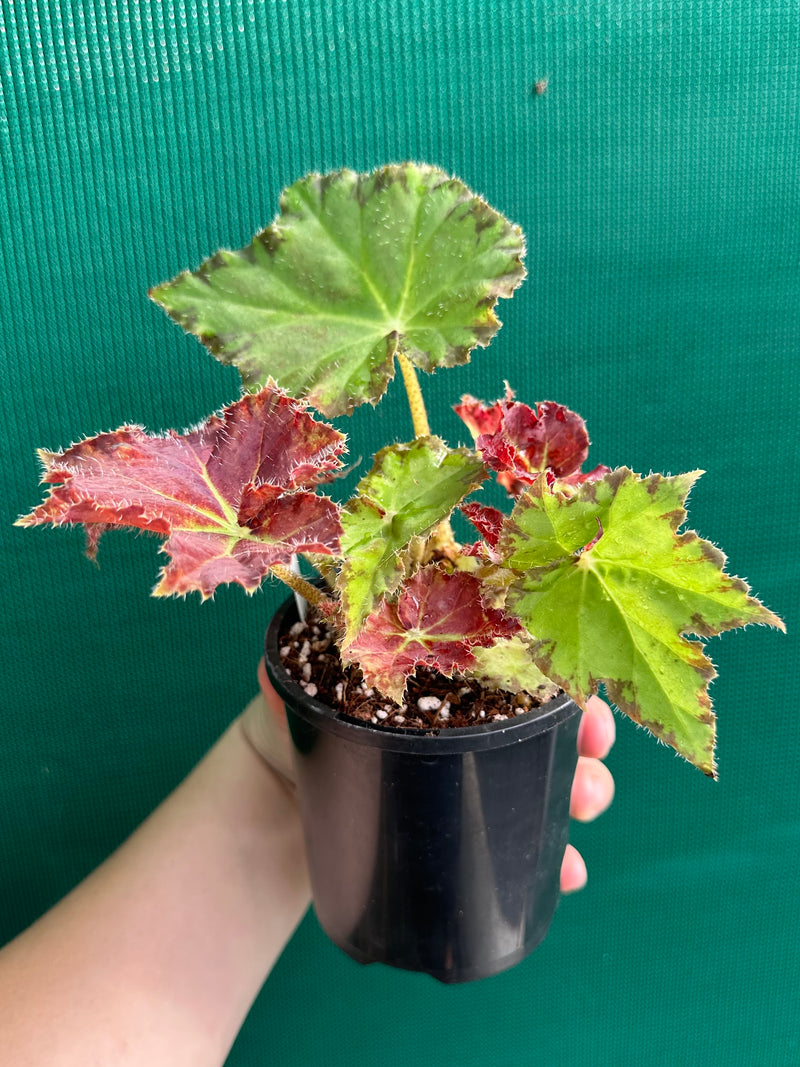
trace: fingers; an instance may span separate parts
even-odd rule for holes
[[[607,756],[615,740],[615,725],[612,712],[608,705],[598,697],[592,695],[589,699],[579,727],[577,744],[579,756],[571,793],[570,812],[572,817],[584,822],[593,820],[610,806],[614,795],[614,781],[609,769],[600,761]]]
[[[582,717],[578,733],[578,752],[580,756],[604,759],[608,754],[615,741],[616,733],[613,715],[608,704],[596,696],[590,696],[587,702],[586,709]]]
[[[246,708],[241,720],[246,737],[259,754],[286,783],[294,782],[294,773],[291,752],[291,746],[284,704],[269,682],[262,659],[259,665],[258,676],[261,691]]]
[[[592,821],[608,808],[613,800],[615,788],[613,777],[608,769],[600,760],[581,756],[578,760],[570,798],[570,815],[579,821],[586,822]]]
[[[581,889],[587,884],[587,872],[585,864],[581,856],[573,846],[567,844],[562,864],[560,878],[561,893],[571,893]]]
[[[592,695],[589,699],[579,727],[577,745],[579,755],[571,792],[570,813],[573,818],[585,822],[593,820],[608,808],[613,799],[615,789],[613,776],[601,760],[607,756],[614,743],[616,734],[613,715],[608,705],[598,697]],[[587,869],[582,857],[574,847],[568,843],[562,863],[560,880],[562,893],[571,893],[583,888],[587,881]]]
[[[285,709],[284,703],[273,687],[267,674],[264,657],[258,663],[257,676],[260,688],[269,708],[281,727],[287,729]]]

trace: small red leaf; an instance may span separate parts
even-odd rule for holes
[[[493,548],[497,545],[505,519],[504,515],[496,508],[479,504],[474,501],[461,506],[461,511],[473,524],[489,545]]]
[[[358,637],[345,650],[347,661],[358,663],[367,683],[400,703],[408,676],[419,666],[427,666],[448,676],[473,666],[472,647],[488,647],[498,638],[511,636],[519,630],[518,621],[484,604],[480,580],[464,572],[447,573],[432,565],[420,571],[404,584],[396,602],[382,601],[380,609],[370,615]]]
[[[484,559],[488,557],[486,541],[477,541],[466,545],[461,545],[460,552],[461,556],[480,558]]]
[[[549,401],[537,404],[535,411],[524,404],[512,401],[505,404],[503,428],[506,436],[522,456],[525,465],[529,471],[539,471],[549,468],[560,478],[572,474],[578,470],[588,455],[589,440],[584,421],[580,416],[563,406]]]
[[[503,529],[505,516],[496,508],[479,504],[474,501],[461,506],[461,511],[469,521],[473,524],[484,539],[462,549],[464,555],[473,556],[494,562],[499,562],[500,558],[495,549]]]
[[[483,402],[469,395],[464,395],[460,404],[454,406],[453,410],[467,425],[475,439],[484,434],[494,434],[499,430],[502,423],[502,410],[499,401],[492,405],[487,405]]]
[[[270,385],[255,394],[248,394],[184,436],[171,431],[163,436],[148,436],[140,427],[130,426],[86,440],[59,454],[41,453],[45,467],[44,482],[59,484],[39,507],[19,521],[23,525],[86,523],[90,554],[94,556],[101,531],[111,525],[138,527],[169,538],[163,548],[171,558],[156,593],[198,591],[207,597],[220,582],[234,581],[253,591],[273,563],[285,563],[297,551],[338,552],[341,532],[337,505],[309,490],[340,467],[345,438],[339,432],[309,415],[304,405]]]
[[[579,470],[588,453],[589,440],[584,421],[579,415],[562,405],[547,401],[532,408],[513,399],[514,393],[507,387],[505,398],[489,406],[471,397],[464,397],[456,410],[477,438],[477,445],[487,466],[497,472],[499,481],[512,496],[518,496],[533,482],[539,473],[546,472],[553,478],[569,484],[576,484],[601,477],[608,468],[598,468],[590,475],[582,475]]]
[[[585,473],[579,472],[561,480],[567,484],[576,485],[598,481],[611,472],[611,468],[601,464],[590,471]]]

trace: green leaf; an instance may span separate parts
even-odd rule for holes
[[[311,174],[283,191],[279,216],[246,247],[236,252],[221,250],[192,273],[184,272],[150,293],[184,329],[198,337],[221,361],[237,365],[248,388],[263,384],[270,375],[294,396],[305,396],[328,417],[341,414],[366,401],[377,403],[394,373],[394,355],[402,352],[424,371],[466,362],[474,345],[487,345],[500,325],[492,310],[499,297],[510,297],[524,276],[522,233],[457,180],[434,167],[406,163],[361,175],[346,169],[323,176]]]
[[[557,694],[559,688],[542,674],[535,662],[529,636],[516,635],[488,647],[472,649],[476,665],[466,674],[490,688],[500,689],[515,693],[525,691],[544,701]]]
[[[571,496],[549,490],[542,475],[521,498],[497,546],[507,565],[519,575],[509,588],[508,603],[535,640],[535,659],[542,671],[582,705],[602,681],[611,699],[629,716],[668,743],[707,774],[714,776],[714,718],[707,689],[715,671],[700,642],[686,640],[685,633],[707,636],[755,622],[783,628],[783,622],[751,596],[745,582],[724,573],[725,556],[693,532],[676,533],[685,519],[684,501],[699,472],[670,477],[655,474],[643,478],[622,467],[594,483],[583,485]]]
[[[341,516],[344,531],[341,552],[345,559],[338,582],[346,628],[345,643],[353,639],[364,620],[375,609],[381,597],[397,588],[407,573],[408,550],[415,538],[423,537],[448,516],[456,505],[486,478],[485,468],[476,453],[466,449],[451,450],[436,436],[384,448],[377,456],[372,470],[359,483],[356,496],[348,503]]]

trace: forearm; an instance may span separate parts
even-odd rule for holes
[[[295,803],[244,739],[237,721],[186,780],[114,855],[41,920],[0,952],[0,1062],[22,1067],[84,1067],[118,1065],[217,1067],[222,1063],[255,996],[310,900],[299,817]]]

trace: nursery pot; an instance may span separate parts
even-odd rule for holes
[[[287,706],[315,910],[321,925],[333,942],[361,963],[376,962],[428,974],[446,983],[467,981],[499,973],[525,958],[545,937],[558,902],[560,868],[568,833],[570,789],[577,758],[578,707],[564,694],[526,715],[474,727],[444,729],[435,734],[412,730],[379,727],[345,718],[334,709],[309,697],[282,667],[278,638],[298,617],[293,597],[276,613],[266,637],[266,664],[270,679]]]

